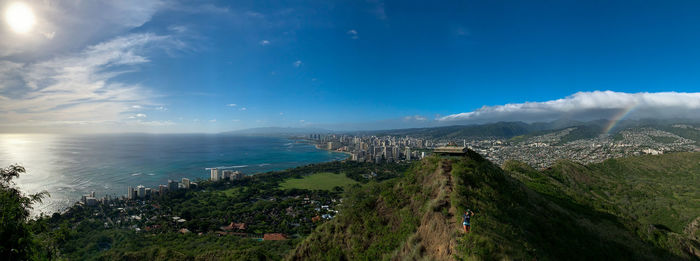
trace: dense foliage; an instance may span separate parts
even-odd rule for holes
[[[22,167],[17,165],[13,165],[6,168],[0,169],[0,259],[9,260],[19,260],[47,258],[47,254],[42,247],[36,241],[32,233],[32,229],[28,223],[32,203],[39,202],[47,193],[41,193],[26,195],[14,187],[13,179],[17,178],[21,174],[26,170]]]
[[[534,170],[519,162],[509,162],[504,165],[516,177],[535,190],[550,197],[563,198],[580,205],[619,217],[621,221],[641,238],[656,247],[665,249],[679,256],[684,256],[700,249],[700,242],[692,237],[697,233],[697,227],[691,226],[700,216],[700,190],[696,189],[700,181],[700,153],[675,153],[657,156],[646,156],[611,159],[601,163],[586,166],[564,160],[560,161],[551,168],[540,172]]]

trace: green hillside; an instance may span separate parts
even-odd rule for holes
[[[638,236],[657,246],[682,256],[688,253],[700,254],[700,244],[698,240],[698,222],[700,222],[700,192],[697,188],[700,183],[700,153],[676,153],[656,156],[646,156],[611,159],[601,163],[586,166],[568,161],[560,161],[551,168],[539,173],[519,162],[508,162],[503,166],[520,180],[540,193],[554,197],[565,197],[574,202],[636,222],[628,223],[628,227],[636,232]]]
[[[509,162],[504,166],[506,172],[472,151],[469,156],[458,158],[428,158],[418,163],[401,178],[362,187],[356,186],[348,191],[341,214],[335,219],[320,226],[286,258],[294,260],[434,259],[438,260],[459,259],[514,259],[565,260],[618,259],[627,260],[668,260],[697,258],[697,238],[691,239],[698,228],[686,234],[672,232],[690,226],[692,217],[697,217],[697,190],[688,189],[698,183],[697,153],[664,155],[654,161],[644,157],[617,160],[589,166],[585,166],[562,162],[551,169],[539,172],[522,163]],[[645,208],[645,203],[657,207],[668,202],[673,214],[653,214],[642,217],[636,210]],[[477,212],[472,221],[472,233],[464,234],[461,230],[461,214],[467,207]],[[664,189],[653,190],[647,194],[641,192],[653,180],[676,192],[670,194]],[[649,222],[669,228],[661,231]]]

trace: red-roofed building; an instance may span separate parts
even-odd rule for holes
[[[246,230],[247,227],[245,223],[238,223],[232,222],[227,226],[223,226],[219,228],[226,231],[237,230]]]
[[[287,240],[287,236],[281,233],[267,233],[263,235],[263,239],[264,241],[271,240],[271,241],[278,240]]]

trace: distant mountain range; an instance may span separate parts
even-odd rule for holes
[[[611,123],[609,120],[598,120],[585,122],[565,120],[530,123],[520,122],[502,122],[474,125],[459,125],[435,127],[365,131],[336,131],[320,128],[269,127],[255,128],[225,132],[221,134],[256,136],[296,136],[312,134],[327,134],[331,133],[338,134],[387,136],[408,136],[420,138],[441,139],[479,138],[486,137],[503,138],[507,139],[523,135],[538,135],[553,131],[571,127],[579,127],[576,134],[586,138],[602,134]],[[681,119],[662,120],[650,119],[642,120],[625,120],[615,123],[611,133],[630,127],[653,127],[661,129],[665,129],[673,124],[687,124],[696,125],[700,122]]]
[[[325,129],[319,128],[304,128],[282,127],[263,127],[259,128],[255,128],[239,130],[224,132],[220,134],[227,135],[232,135],[255,136],[295,136],[313,134],[332,133],[333,131]]]

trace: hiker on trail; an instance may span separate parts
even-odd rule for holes
[[[469,209],[467,209],[464,214],[463,217],[463,224],[465,234],[470,232],[470,218],[475,214]]]

